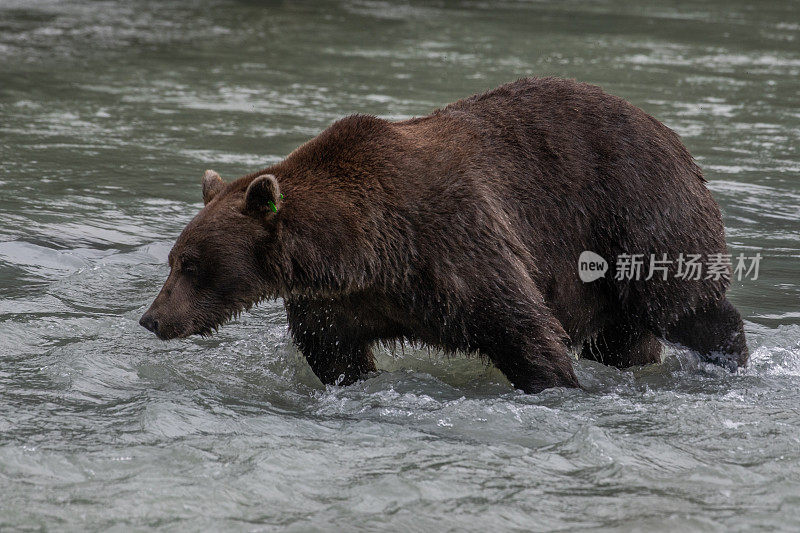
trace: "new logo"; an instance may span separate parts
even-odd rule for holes
[[[608,270],[608,263],[602,256],[590,251],[585,251],[580,254],[578,261],[578,270],[580,279],[584,282],[591,282],[603,277]]]

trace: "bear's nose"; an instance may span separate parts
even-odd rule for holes
[[[140,325],[150,331],[157,334],[158,330],[158,321],[153,317],[151,312],[147,311],[141,318],[139,322]]]

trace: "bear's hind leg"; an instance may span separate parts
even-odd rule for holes
[[[698,352],[702,360],[725,367],[733,371],[740,367],[746,366],[749,356],[742,319],[739,313],[726,297],[687,314],[669,328],[664,336],[668,341],[677,343]]]
[[[632,330],[627,327],[613,327],[609,326],[600,331],[595,337],[584,342],[581,353],[581,357],[619,368],[625,368],[660,363],[661,359],[662,345],[656,336],[647,330]]]

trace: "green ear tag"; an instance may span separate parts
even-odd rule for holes
[[[275,213],[277,213],[277,207],[275,203],[271,201],[268,202],[268,207]]]

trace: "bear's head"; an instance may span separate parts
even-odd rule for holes
[[[260,175],[248,182],[244,179],[227,185],[216,172],[208,170],[203,176],[202,187],[205,206],[183,230],[169,254],[170,273],[159,294],[140,320],[140,324],[164,340],[197,334],[208,335],[229,319],[266,297],[276,297],[280,289],[277,268],[279,262],[278,221],[282,198],[276,177],[270,174]]]

